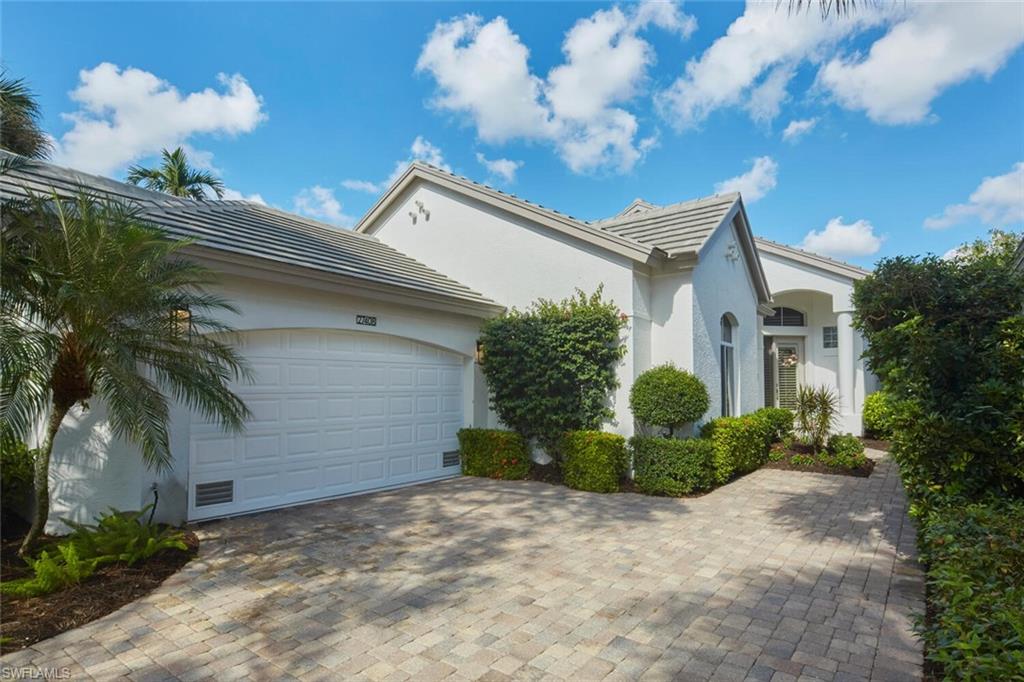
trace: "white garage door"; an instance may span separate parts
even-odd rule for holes
[[[230,436],[195,414],[190,427],[189,518],[202,519],[289,505],[307,501],[440,478],[458,472],[456,433],[463,421],[462,373],[463,357],[409,340],[377,334],[320,330],[252,331],[242,335],[241,347],[256,375],[253,383],[235,387],[254,414],[244,433]]]

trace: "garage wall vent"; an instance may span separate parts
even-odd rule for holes
[[[459,451],[449,451],[443,453],[443,467],[449,467],[458,466],[460,463],[460,456]]]
[[[229,503],[233,501],[233,480],[222,481],[196,484],[195,489],[195,506],[200,507],[218,504]]]

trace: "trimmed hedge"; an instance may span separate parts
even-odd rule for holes
[[[711,488],[715,486],[714,448],[710,440],[702,439],[678,439],[636,436],[630,442],[633,453],[635,483],[640,490],[646,494],[677,496]]]
[[[565,434],[561,444],[563,464],[563,482],[570,488],[594,492],[617,492],[622,478],[628,470],[628,459],[625,447],[625,438],[619,435],[597,431],[573,431]]]
[[[520,434],[513,431],[475,428],[462,428],[458,434],[463,475],[509,480],[523,479],[528,475],[530,468],[530,458],[526,443]]]
[[[764,416],[755,413],[747,415],[734,417],[720,417],[704,425],[701,431],[702,437],[710,439],[713,446],[714,479],[717,484],[723,484],[735,476],[745,474],[755,470],[766,462],[773,437],[773,426]]]
[[[762,419],[766,422],[771,433],[771,442],[778,442],[793,434],[794,422],[794,413],[790,410],[783,408],[766,408],[758,409],[753,415],[754,416]]]
[[[931,512],[921,520],[922,559],[928,565],[927,576],[932,618],[919,624],[918,629],[925,642],[928,659],[940,667],[943,679],[984,680],[1019,680],[1024,678],[1024,522],[1024,500],[1002,501],[946,506]]]
[[[863,427],[866,434],[874,438],[888,440],[892,437],[893,406],[891,397],[882,389],[867,396],[864,402],[862,416]]]

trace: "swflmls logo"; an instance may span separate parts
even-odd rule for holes
[[[60,668],[24,666],[25,667],[3,666],[0,669],[0,680],[63,680],[71,678],[71,672],[69,668],[65,667]]]
[[[356,315],[356,324],[366,326],[377,326],[377,316],[360,315]]]

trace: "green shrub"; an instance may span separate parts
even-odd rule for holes
[[[625,438],[619,435],[597,431],[576,431],[565,434],[561,446],[563,461],[563,481],[570,488],[594,492],[617,492],[622,478],[628,470],[628,459],[625,447]]]
[[[794,454],[790,459],[790,463],[795,466],[802,467],[813,467],[817,462],[814,456],[805,454]]]
[[[626,352],[620,333],[627,321],[614,303],[602,301],[600,288],[590,296],[578,290],[574,297],[560,302],[538,300],[526,311],[514,310],[483,323],[480,340],[482,353],[481,368],[488,385],[491,405],[503,424],[518,432],[528,441],[535,438],[554,457],[558,457],[558,446],[565,431],[599,429],[603,421],[614,416],[607,403],[611,391],[618,386],[617,367]]]
[[[867,340],[864,357],[893,400],[891,451],[912,497],[928,498],[933,491],[977,500],[990,491],[999,495],[1024,497],[1024,317],[1021,312],[1024,271],[1009,267],[1021,237],[996,233],[988,243],[974,244],[954,259],[898,257],[880,260],[872,274],[855,283],[853,301],[855,306],[854,323]]]
[[[638,422],[647,426],[662,427],[668,430],[669,437],[674,435],[676,430],[686,424],[695,422],[707,412],[710,402],[707,388],[701,380],[691,373],[677,368],[671,362],[647,370],[638,377],[631,388],[629,402],[631,411]]]
[[[927,579],[932,612],[930,621],[919,623],[919,630],[925,643],[928,658],[942,667],[942,679],[983,680],[1020,680],[1024,669],[1024,501],[990,501],[933,510],[922,522],[922,559],[927,565]]]
[[[851,434],[835,434],[830,437],[825,451],[818,454],[819,461],[828,466],[841,468],[856,469],[866,464],[867,460],[864,454],[864,447],[860,440]]]
[[[464,475],[510,480],[524,479],[528,474],[530,469],[530,455],[525,441],[521,435],[513,431],[472,428],[463,428],[458,433],[462,471]]]
[[[648,494],[677,496],[711,488],[715,485],[714,464],[714,447],[709,439],[677,439],[636,436],[630,442],[633,453],[635,483],[640,490]]]
[[[892,430],[893,407],[891,397],[883,389],[868,395],[865,399],[862,412],[863,427],[865,434],[873,438],[887,440],[891,438]]]
[[[794,415],[792,411],[782,408],[762,408],[753,413],[756,417],[763,419],[767,424],[770,431],[770,436],[771,442],[779,442],[793,435]]]
[[[9,437],[2,437],[0,441],[0,499],[4,512],[12,512],[17,514],[22,507],[33,498],[33,481],[34,451],[29,449],[23,442]]]
[[[713,446],[714,475],[716,483],[721,484],[726,482],[734,476],[751,472],[764,464],[767,460],[773,430],[765,418],[752,414],[736,417],[720,417],[704,425],[701,432],[703,437],[709,438]]]
[[[73,547],[79,556],[94,559],[97,566],[112,563],[123,563],[131,566],[165,549],[188,550],[181,531],[163,525],[146,523],[143,519],[150,511],[154,505],[148,505],[139,511],[123,512],[114,509],[97,517],[95,525],[80,524],[67,520],[62,521],[74,530],[61,544]]]

